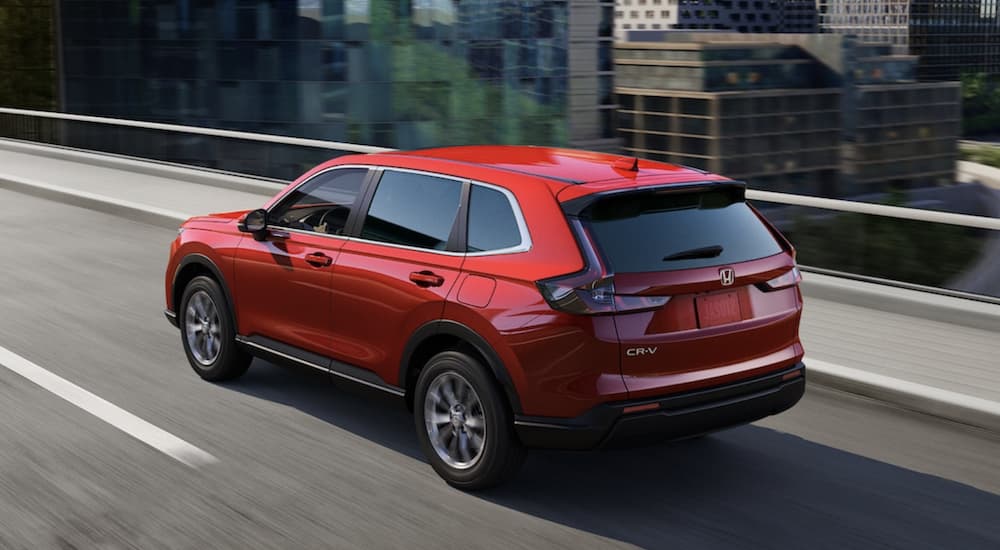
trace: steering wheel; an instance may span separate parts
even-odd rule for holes
[[[321,227],[325,225],[328,217],[332,214],[336,214],[335,219],[330,220],[339,222],[335,229],[337,231],[330,231],[331,228],[327,228],[326,233],[331,234],[338,234],[346,225],[347,218],[350,212],[349,208],[338,206],[330,209],[323,213],[315,227]]]

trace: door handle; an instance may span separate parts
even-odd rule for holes
[[[315,252],[305,256],[305,261],[311,265],[318,267],[324,267],[328,266],[332,264],[332,258],[320,252]]]
[[[410,272],[409,279],[416,284],[421,287],[441,286],[444,282],[444,278],[430,271],[424,270],[426,271]]]

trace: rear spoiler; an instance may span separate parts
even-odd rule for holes
[[[663,193],[679,193],[713,189],[731,189],[738,193],[738,200],[745,200],[746,182],[731,180],[711,180],[698,182],[682,183],[652,183],[638,187],[631,187],[595,193],[572,199],[561,204],[562,211],[568,216],[579,216],[587,207],[596,202],[611,197],[619,197],[631,194],[640,194],[652,192]]]

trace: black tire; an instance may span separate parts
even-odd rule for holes
[[[209,381],[222,381],[237,378],[246,372],[252,361],[252,356],[238,346],[235,340],[236,335],[232,313],[222,289],[214,279],[206,276],[198,276],[191,280],[185,288],[180,303],[178,314],[179,325],[184,351],[193,370],[202,378]],[[217,338],[218,352],[210,356],[196,350],[192,351],[192,345],[188,336],[188,325],[202,326],[198,319],[189,319],[188,311],[193,298],[203,304],[202,300],[208,299],[217,312],[212,318],[217,321],[217,326],[213,326],[214,338]],[[200,332],[204,328],[194,328]]]
[[[448,483],[456,488],[469,491],[484,489],[501,483],[509,479],[518,471],[525,457],[525,450],[514,431],[513,415],[505,398],[492,374],[477,359],[458,351],[446,351],[433,356],[421,371],[415,387],[414,414],[418,438],[424,452],[435,471]],[[466,381],[475,392],[481,406],[476,408],[485,422],[483,442],[478,457],[470,467],[456,468],[445,461],[435,448],[426,417],[426,408],[428,393],[435,381],[446,374],[448,379]]]

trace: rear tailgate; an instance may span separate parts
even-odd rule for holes
[[[606,271],[613,276],[614,295],[624,304],[636,302],[635,297],[668,297],[666,303],[656,309],[632,312],[619,310],[613,314],[622,350],[622,373],[631,397],[687,390],[743,378],[788,365],[801,357],[798,330],[801,303],[793,257],[788,244],[743,201],[743,187],[719,184],[687,189],[664,188],[612,196],[597,200],[579,213],[588,238],[599,252]]]

